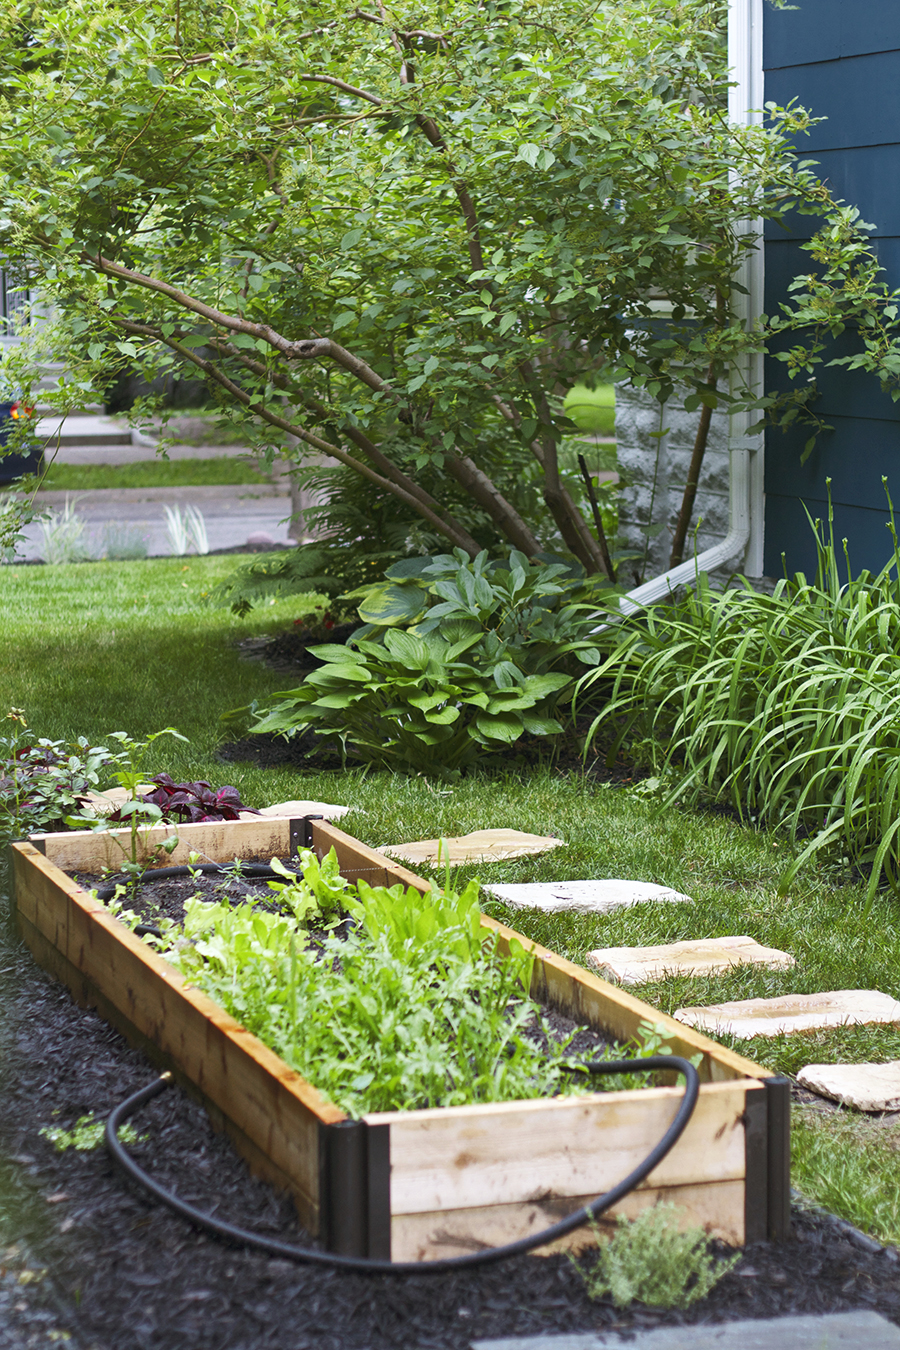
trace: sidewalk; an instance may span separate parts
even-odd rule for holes
[[[48,492],[39,494],[39,502],[57,512],[64,511],[67,499],[73,511],[86,522],[85,541],[89,551],[99,556],[113,540],[140,539],[146,543],[148,556],[173,555],[173,548],[168,535],[165,508],[192,505],[203,513],[211,551],[245,545],[252,536],[267,536],[274,549],[294,546],[287,533],[291,499],[278,484],[253,485],[139,489],[112,489],[78,493]],[[26,527],[24,540],[17,549],[17,560],[30,561],[43,557],[42,532],[38,521]],[[267,543],[265,537],[252,542]]]
[[[92,554],[100,557],[112,542],[144,541],[149,556],[173,555],[167,528],[166,508],[193,506],[203,514],[211,551],[245,545],[253,536],[277,549],[294,545],[287,532],[292,508],[287,478],[271,484],[90,490],[79,492],[48,491],[39,493],[38,504],[60,514],[67,506],[85,522],[85,545]],[[89,465],[120,465],[157,459],[156,443],[130,430],[125,419],[96,414],[81,414],[68,417],[60,428],[59,418],[46,417],[39,419],[37,432],[46,445],[45,456],[59,463]],[[172,445],[166,453],[173,460],[252,456],[246,445]],[[43,538],[39,521],[27,526],[16,556],[22,562],[43,557]]]

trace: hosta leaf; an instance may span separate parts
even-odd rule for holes
[[[509,712],[497,714],[482,712],[475,717],[475,725],[483,737],[488,740],[494,740],[505,743],[512,743],[520,737],[523,731],[523,722],[515,713]]]
[[[562,724],[554,718],[542,717],[530,712],[524,712],[521,717],[525,730],[532,735],[542,736],[558,734],[564,730]]]
[[[307,649],[311,655],[323,662],[332,662],[343,665],[348,662],[359,663],[364,662],[365,658],[361,653],[346,645],[334,644],[323,644],[312,646]]]
[[[504,661],[497,664],[492,672],[494,681],[498,689],[504,690],[517,687],[525,683],[525,676],[512,662]]]
[[[422,639],[397,629],[390,629],[385,636],[385,646],[394,657],[405,664],[409,670],[425,670],[432,658],[432,652]]]
[[[358,607],[358,613],[363,622],[377,625],[388,626],[413,623],[423,616],[427,607],[427,594],[417,586],[387,583],[370,589],[365,599]]]

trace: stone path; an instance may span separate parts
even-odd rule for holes
[[[762,946],[749,936],[728,936],[714,939],[684,941],[667,944],[596,949],[588,953],[587,962],[605,978],[631,985],[662,979],[671,974],[695,976],[711,975],[742,965],[750,964],[772,969],[787,969],[795,965],[795,959],[785,952]]]
[[[615,1333],[581,1333],[473,1341],[471,1350],[607,1350],[611,1347],[633,1346],[637,1350],[863,1350],[900,1350],[900,1329],[881,1315],[868,1311],[855,1311],[846,1313],[791,1316],[776,1319],[744,1320],[711,1326],[693,1325],[643,1331],[625,1341]]]
[[[533,883],[517,883],[485,886],[492,895],[512,906],[534,908],[546,912],[603,913],[648,902],[659,903],[685,902],[692,903],[692,898],[662,885],[619,879],[598,879]]]
[[[805,1066],[798,1074],[798,1082],[808,1089],[830,1099],[866,1112],[900,1111],[900,1060],[885,1063],[827,1064],[813,1064]]]
[[[676,1019],[711,1034],[729,1034],[741,1037],[771,1037],[845,1025],[900,1024],[900,1003],[887,995],[874,990],[839,990],[804,995],[791,994],[771,999],[752,999],[713,1005],[681,1008],[673,1014]]]

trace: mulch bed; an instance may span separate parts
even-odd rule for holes
[[[873,1252],[828,1215],[796,1209],[792,1240],[782,1245],[756,1244],[706,1301],[683,1314],[591,1303],[567,1257],[525,1257],[481,1270],[443,1276],[369,1277],[325,1272],[229,1248],[200,1234],[132,1188],[101,1151],[58,1153],[38,1131],[54,1124],[68,1128],[89,1111],[102,1117],[125,1096],[152,1079],[156,1070],[95,1014],[84,1011],[36,965],[6,930],[0,936],[0,988],[4,1013],[0,1031],[0,1178],[17,1193],[0,1211],[0,1231],[15,1218],[21,1243],[8,1250],[0,1267],[0,1348],[46,1345],[48,1329],[67,1330],[78,1350],[254,1350],[388,1350],[468,1350],[472,1339],[611,1328],[622,1329],[869,1307],[900,1323],[900,1266],[892,1252]],[[213,1132],[202,1109],[174,1088],[150,1105],[134,1123],[144,1138],[134,1153],[158,1179],[201,1207],[247,1227],[302,1243],[305,1239],[288,1202],[252,1178],[225,1138]],[[48,1271],[44,1279],[19,1283],[21,1268]]]

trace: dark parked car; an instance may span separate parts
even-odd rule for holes
[[[41,471],[42,451],[33,434],[29,436],[29,445],[21,448],[26,452],[8,455],[4,452],[12,433],[22,420],[32,416],[32,411],[18,400],[0,402],[0,484],[7,484],[25,474],[35,474]]]

